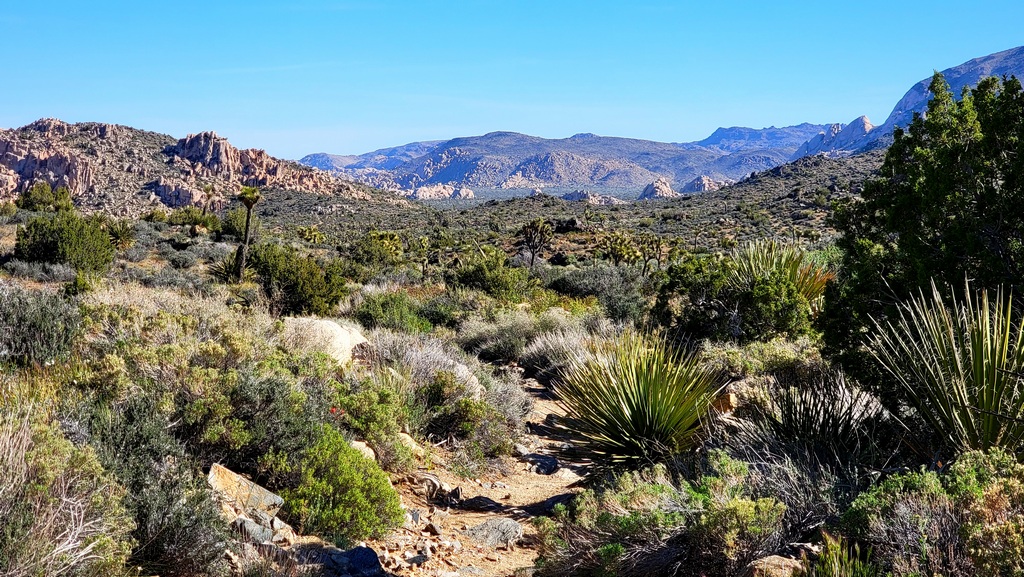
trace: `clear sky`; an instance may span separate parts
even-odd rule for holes
[[[1024,44],[1024,1],[944,0],[778,1],[425,0],[363,1],[299,0],[202,1],[0,0],[0,127],[21,126],[41,117],[125,124],[178,136],[213,129],[241,147],[261,147],[278,156],[294,159],[310,152],[357,153],[404,143],[509,130],[547,137],[563,137],[582,132],[679,142],[703,139],[719,126],[782,126],[804,122],[847,122],[864,113],[880,124],[912,83],[965,60]]]

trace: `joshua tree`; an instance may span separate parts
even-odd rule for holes
[[[261,195],[257,187],[243,186],[237,197],[246,208],[246,217],[243,243],[239,246],[238,251],[236,277],[241,280],[245,271],[247,255],[250,241],[252,212],[254,207],[261,199]]]
[[[534,266],[535,259],[538,253],[553,240],[554,234],[553,230],[550,224],[543,219],[538,218],[523,226],[519,233],[521,239],[521,244],[529,250],[530,254],[530,268]]]

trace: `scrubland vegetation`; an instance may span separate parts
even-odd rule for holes
[[[1020,138],[1024,131],[1024,95],[1017,80],[988,80],[956,102],[936,76],[929,114],[897,134],[880,174],[834,212],[835,239],[783,234],[704,245],[656,229],[583,225],[581,231],[529,213],[518,221],[459,228],[434,221],[416,232],[378,229],[342,236],[308,223],[288,228],[259,221],[260,191],[246,190],[242,206],[221,215],[194,207],[150,214],[134,222],[77,214],[64,191],[39,184],[0,212],[14,243],[6,245],[0,291],[0,573],[7,575],[218,575],[230,572],[223,553],[239,546],[203,476],[217,462],[284,497],[282,516],[298,530],[344,546],[388,534],[405,521],[391,478],[432,463],[415,455],[402,434],[445,456],[444,466],[466,478],[504,471],[533,404],[523,379],[534,379],[562,404],[566,456],[587,463],[589,474],[576,496],[535,520],[538,575],[735,575],[754,560],[779,554],[799,559],[805,576],[1024,575],[1024,327],[1017,286],[1024,261],[1024,223],[1014,210],[1024,198]],[[368,341],[351,361],[339,360],[314,341],[289,337],[288,318],[315,315],[361,331]],[[365,442],[377,457],[369,460],[351,441]]]

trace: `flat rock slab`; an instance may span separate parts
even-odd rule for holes
[[[282,498],[257,484],[241,476],[218,464],[213,464],[208,475],[208,483],[220,496],[228,501],[237,509],[251,515],[257,515],[263,513],[270,517],[274,517],[284,503]]]

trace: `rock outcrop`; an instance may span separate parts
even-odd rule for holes
[[[561,199],[572,202],[583,202],[592,205],[599,205],[603,206],[628,204],[628,202],[622,199],[608,195],[603,195],[584,190],[579,190],[561,195]]]
[[[457,187],[451,184],[435,184],[431,185],[426,185],[417,188],[407,197],[414,200],[463,200],[472,199],[476,196],[472,190],[466,187]]]
[[[733,182],[731,181],[725,181],[715,180],[710,177],[705,175],[701,175],[686,184],[682,189],[682,193],[690,193],[716,191]]]
[[[669,181],[663,178],[659,178],[645,188],[637,200],[657,200],[677,198],[683,195],[673,190]]]
[[[791,161],[805,156],[821,154],[828,156],[834,156],[847,153],[855,148],[861,142],[875,129],[866,116],[861,116],[847,125],[837,124],[830,125],[828,129],[803,144],[794,154]]]
[[[213,132],[196,134],[177,141],[168,136],[116,125],[93,123],[69,124],[56,119],[43,119],[17,129],[0,130],[0,200],[12,198],[37,182],[44,181],[55,187],[67,187],[77,207],[88,212],[100,211],[119,216],[136,216],[157,206],[174,207],[203,204],[210,200],[206,191],[210,187],[220,198],[229,197],[243,185],[301,191],[322,195],[336,195],[351,198],[370,199],[368,194],[326,172],[272,157],[263,150],[239,150]]]

